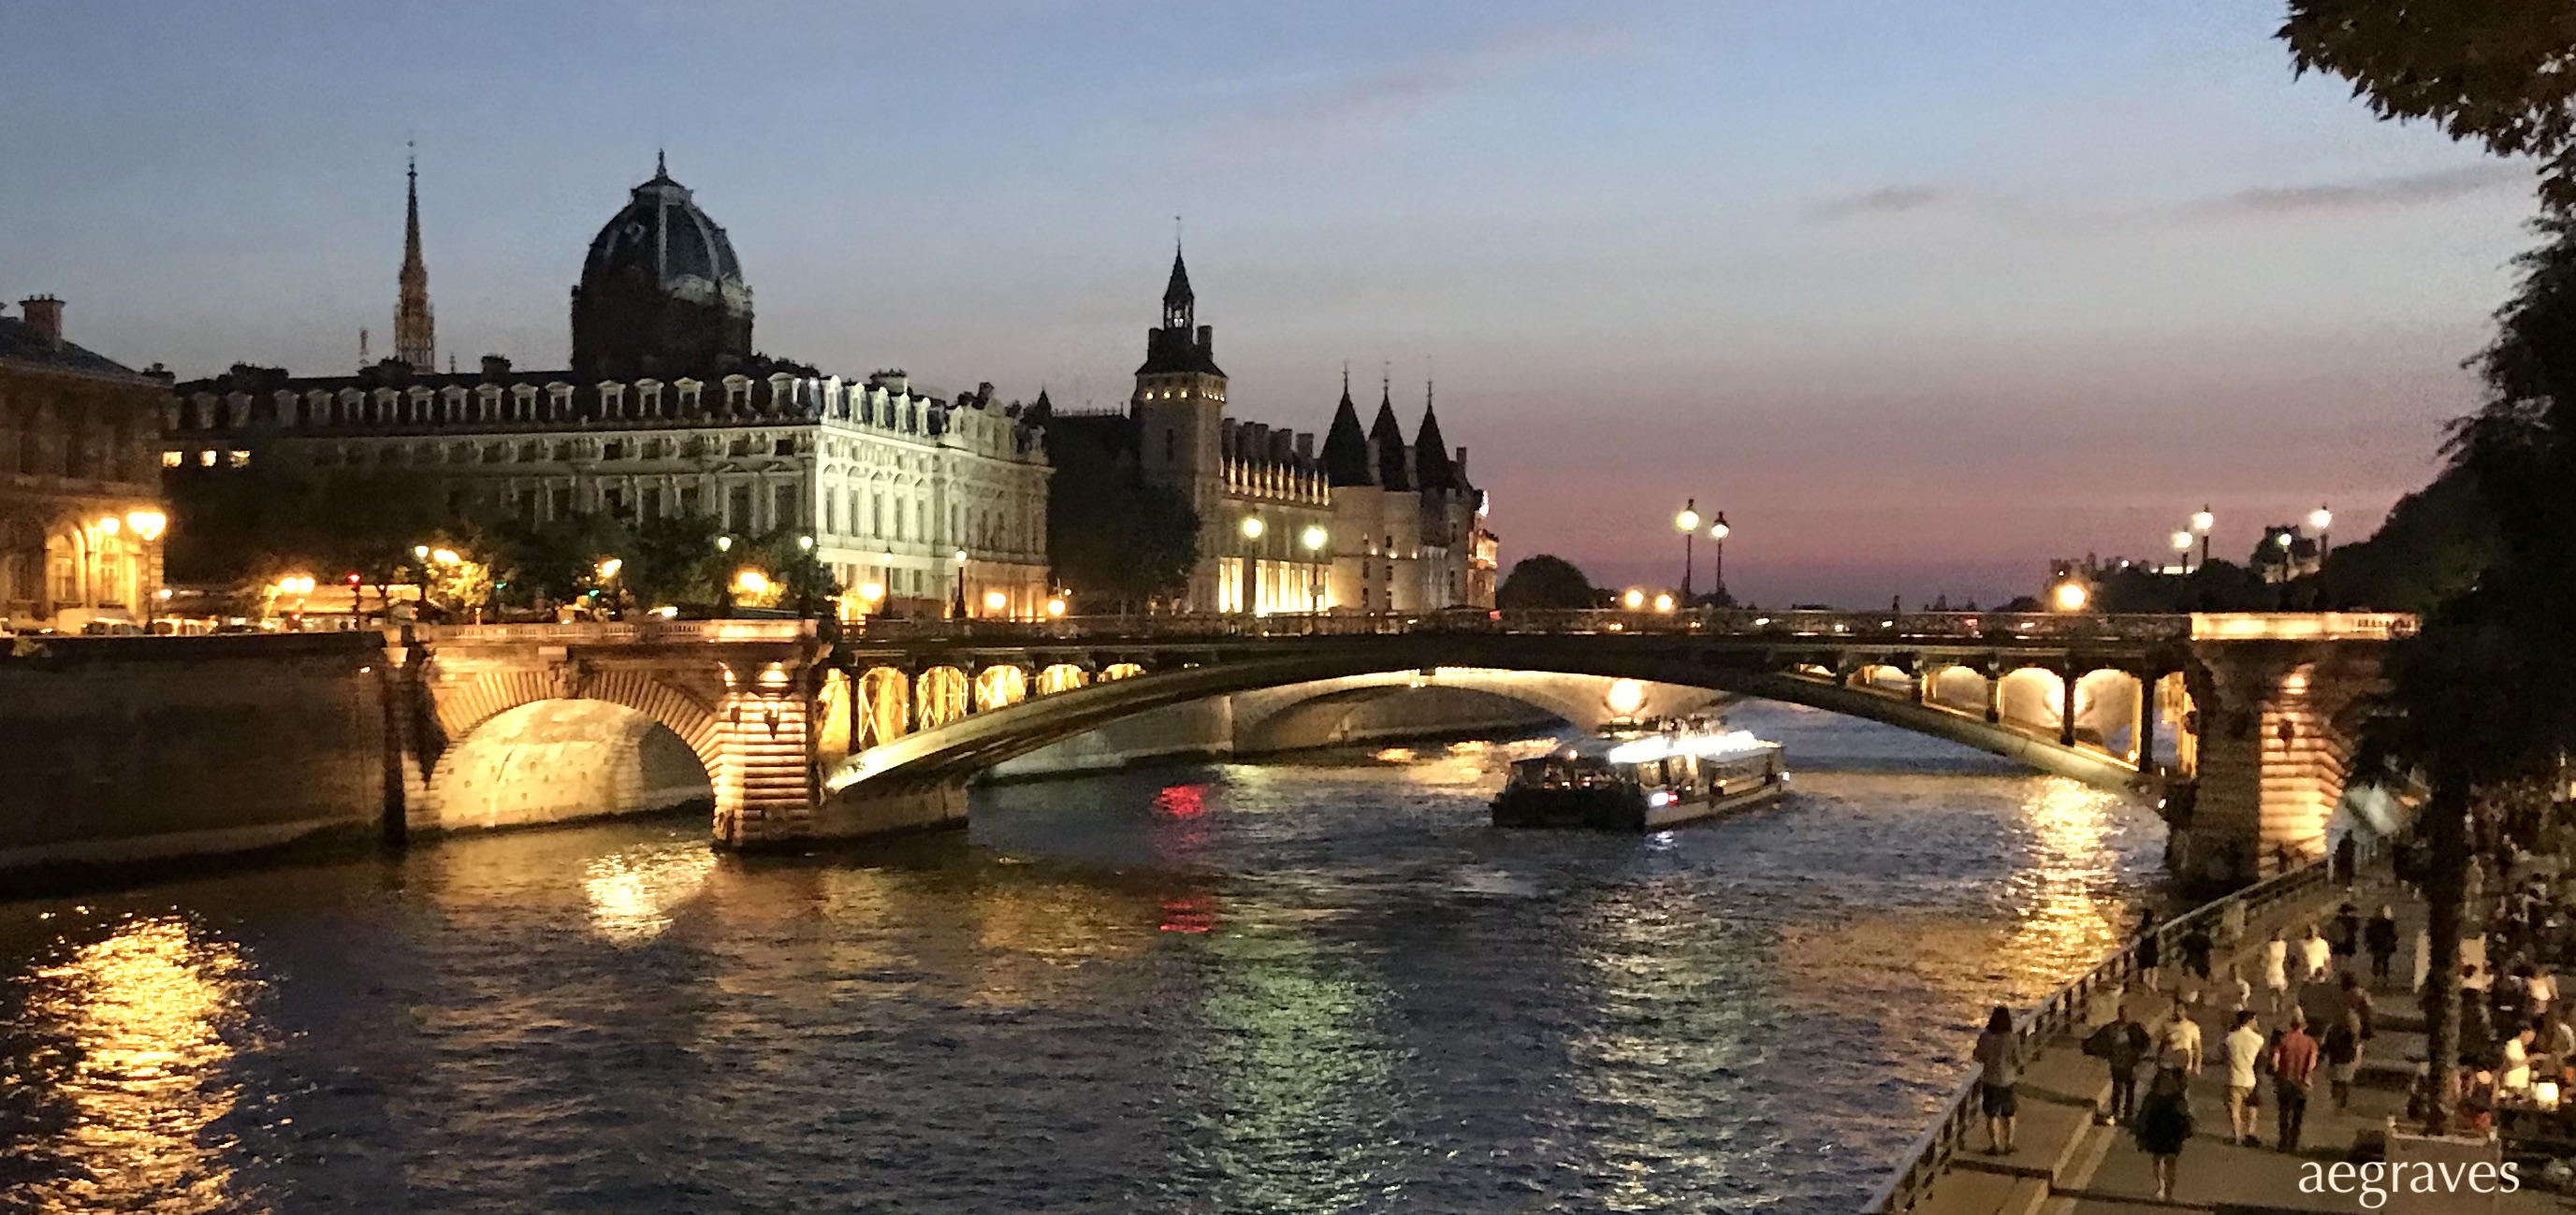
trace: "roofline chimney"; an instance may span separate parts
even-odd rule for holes
[[[64,344],[63,327],[63,302],[55,296],[48,294],[22,299],[23,321],[37,337],[53,348],[59,349]]]

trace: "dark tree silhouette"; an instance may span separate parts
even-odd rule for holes
[[[1516,562],[1498,589],[1496,596],[1497,607],[1508,609],[1586,609],[1599,606],[1602,594],[1575,565],[1559,557],[1540,553]]]

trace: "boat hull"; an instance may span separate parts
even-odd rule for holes
[[[1639,833],[1655,831],[1726,816],[1776,801],[1787,791],[1784,780],[1770,780],[1742,790],[1691,799],[1677,799],[1662,805],[1650,805],[1648,795],[1632,787],[1573,789],[1506,788],[1493,802],[1492,819],[1495,826],[1595,830]]]

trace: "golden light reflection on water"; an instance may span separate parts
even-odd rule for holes
[[[2111,846],[2115,814],[2124,796],[2059,777],[2037,781],[2022,813],[2034,836],[2030,862],[2013,880],[2024,907],[2001,948],[2026,971],[2041,966],[2053,977],[2072,962],[2104,956],[2119,945],[2122,930],[2096,896],[2118,863]],[[2017,973],[2017,982],[2033,976]]]
[[[1216,1122],[1218,1165],[1227,1182],[1227,1209],[1275,1211],[1352,1210],[1369,1194],[1384,1165],[1366,1128],[1392,1119],[1398,1099],[1388,1050],[1369,1025],[1387,995],[1364,968],[1292,931],[1221,933],[1203,939],[1225,964],[1210,971],[1202,1015],[1219,1032],[1201,1037],[1202,1061],[1226,1096],[1227,1116]]]
[[[60,1138],[32,1149],[60,1162],[63,1176],[34,1185],[36,1208],[171,1212],[242,1209],[223,1155],[229,1145],[204,1132],[238,1100],[238,1088],[221,1074],[233,1056],[251,986],[246,965],[234,944],[199,934],[178,918],[134,920],[106,939],[82,947],[66,962],[35,972],[27,1016],[35,1036],[60,1041],[69,1049],[67,1072],[48,1086],[74,1108]]]
[[[619,945],[647,942],[668,929],[678,908],[699,893],[718,861],[711,849],[694,841],[682,844],[661,844],[641,846],[599,856],[588,863],[583,884],[595,933]]]

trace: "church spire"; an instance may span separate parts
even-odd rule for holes
[[[416,154],[410,157],[407,169],[407,196],[404,261],[399,274],[399,291],[395,327],[395,357],[421,372],[435,372],[434,320],[428,296],[425,265],[423,261],[417,193]]]
[[[1176,238],[1175,257],[1163,301],[1164,328],[1186,330],[1194,326],[1195,299],[1179,243]]]

